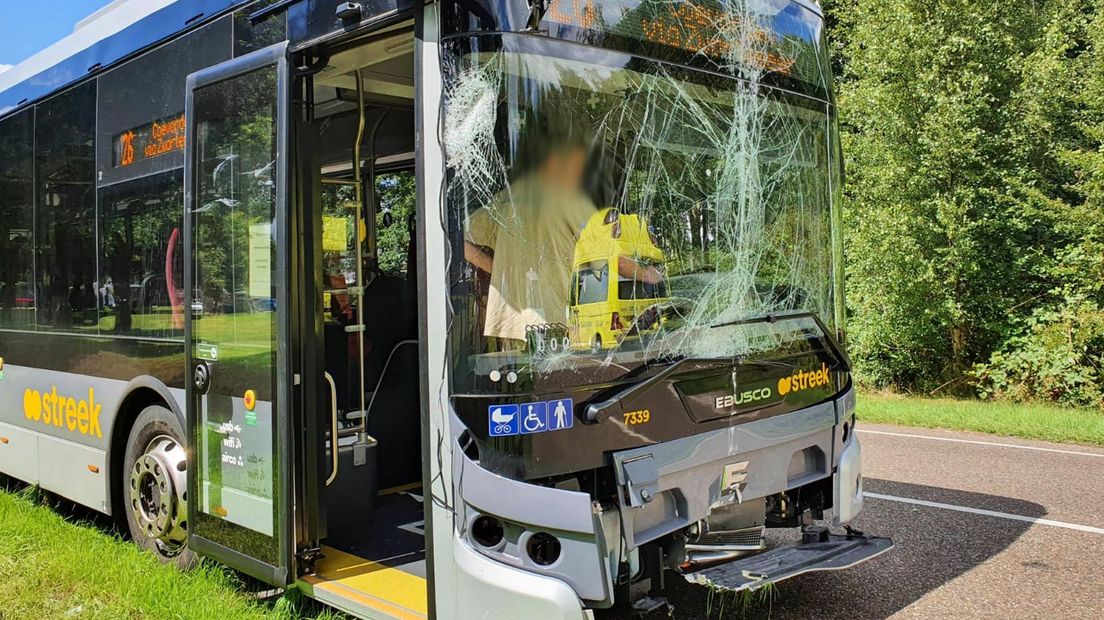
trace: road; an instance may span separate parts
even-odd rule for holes
[[[709,594],[703,587],[670,581],[676,618],[974,618],[1104,618],[1104,449],[937,430],[864,425],[859,436],[864,448],[865,508],[855,525],[867,533],[892,537],[897,547],[879,557],[845,571],[807,574],[779,584],[770,600],[745,611],[720,611],[716,597],[707,605]]]

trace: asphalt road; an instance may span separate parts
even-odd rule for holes
[[[849,570],[802,575],[779,584],[770,598],[747,609],[735,609],[730,599],[722,612],[720,600],[700,586],[668,580],[675,618],[1063,618],[1104,618],[1104,449],[936,430],[863,425],[859,436],[864,448],[865,508],[855,525],[866,533],[891,537],[897,545],[891,551]]]

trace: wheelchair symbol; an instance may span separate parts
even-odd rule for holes
[[[547,403],[543,402],[535,402],[521,405],[521,412],[523,416],[521,424],[521,432],[524,434],[530,434],[543,432],[548,430],[547,411]]]

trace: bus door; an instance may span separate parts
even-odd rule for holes
[[[289,74],[284,43],[197,72],[188,77],[186,154],[186,256],[185,283],[190,308],[184,325],[188,353],[187,410],[190,545],[194,550],[277,586],[288,582],[293,551],[290,418],[293,406],[293,367],[290,345],[288,181],[287,177]]]

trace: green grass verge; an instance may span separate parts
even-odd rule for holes
[[[245,583],[232,571],[208,562],[188,572],[162,565],[129,542],[112,535],[94,523],[67,521],[64,506],[58,511],[37,501],[38,493],[29,487],[12,493],[0,485],[0,583],[8,584],[0,590],[0,618],[157,619],[241,618],[246,619],[336,618],[340,617],[292,591],[270,602],[257,602],[242,594]],[[82,509],[69,509],[70,514],[81,514]]]
[[[1092,409],[1079,409],[1040,404],[921,398],[891,395],[860,393],[857,406],[858,417],[863,422],[882,423],[931,428],[973,431],[1048,441],[1099,445],[1104,446],[1104,411]]]

